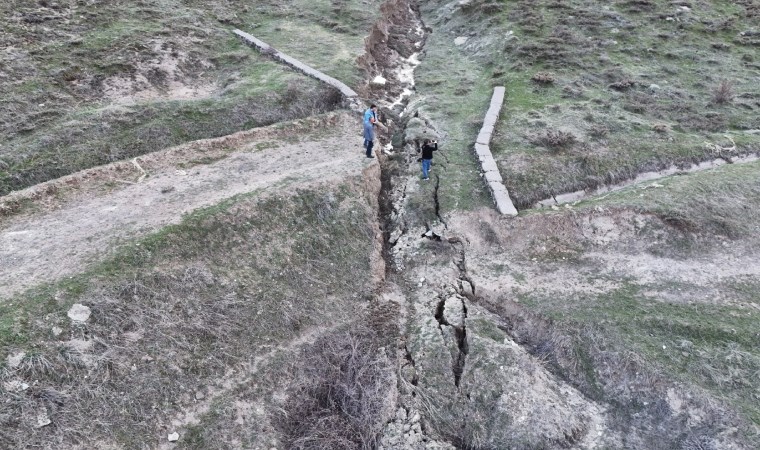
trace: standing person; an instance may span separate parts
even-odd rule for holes
[[[369,158],[375,158],[372,155],[372,151],[374,144],[374,128],[377,121],[377,106],[373,104],[365,111],[363,124],[364,130],[364,147],[366,150],[366,156]]]
[[[432,161],[433,157],[433,152],[438,150],[438,145],[437,141],[432,141],[429,139],[425,139],[423,143],[422,149],[422,170],[423,180],[429,180],[429,174]]]

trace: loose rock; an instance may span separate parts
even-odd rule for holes
[[[51,421],[48,416],[46,410],[43,409],[38,412],[37,417],[36,428],[41,428],[50,424],[52,422]]]
[[[7,362],[8,367],[14,369],[18,367],[21,363],[23,359],[26,355],[26,353],[22,351],[17,353],[13,355],[8,355],[6,360]]]
[[[90,308],[81,304],[75,304],[68,310],[67,316],[74,322],[84,323],[88,320],[91,314]]]

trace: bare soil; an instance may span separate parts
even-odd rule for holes
[[[164,161],[140,181],[124,183],[109,192],[93,195],[91,188],[86,196],[78,196],[70,201],[56,204],[54,209],[10,218],[1,226],[0,235],[0,295],[7,298],[24,289],[40,283],[54,281],[82,271],[88,263],[111,252],[121,243],[178,222],[183,215],[202,207],[216,204],[229,197],[250,192],[272,192],[283,189],[294,190],[297,186],[343,178],[347,175],[360,172],[370,161],[363,157],[357,123],[344,113],[331,123],[321,124],[330,128],[307,136],[293,136],[294,141],[273,143],[262,137],[244,138],[235,144],[235,150],[219,161],[182,168],[182,160]]]

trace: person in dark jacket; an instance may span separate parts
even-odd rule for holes
[[[438,150],[438,145],[437,141],[432,141],[429,139],[425,139],[421,148],[422,154],[422,170],[423,180],[429,180],[429,173],[431,169],[431,165],[433,157],[433,152]]]

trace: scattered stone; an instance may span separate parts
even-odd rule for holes
[[[29,385],[19,380],[12,380],[3,383],[3,388],[8,392],[19,392],[27,390],[29,387]]]
[[[8,355],[6,360],[9,368],[14,369],[18,367],[21,363],[26,354],[26,353],[22,351],[12,355]]]
[[[67,316],[74,322],[84,323],[88,320],[91,314],[90,308],[81,304],[75,304],[68,310]]]
[[[195,393],[195,396],[196,400],[202,400],[205,398],[205,394],[203,392],[199,391]]]
[[[168,435],[168,441],[171,442],[175,442],[179,440],[179,433],[177,432],[175,432]]]
[[[660,86],[656,84],[650,84],[649,89],[649,90],[654,91],[659,90],[660,88]]]
[[[46,410],[45,409],[41,409],[38,413],[37,415],[36,428],[41,428],[50,424],[51,422],[50,418],[49,418]]]
[[[454,41],[455,45],[460,46],[466,43],[468,39],[468,37],[464,36],[458,36]]]
[[[383,77],[379,75],[377,76],[370,81],[371,85],[376,86],[385,86],[387,82],[387,80]]]
[[[173,186],[168,186],[161,188],[160,192],[163,194],[166,194],[175,191],[176,188]]]
[[[153,360],[155,359],[148,355],[146,355],[141,358],[141,361],[146,362],[150,362],[155,361]]]
[[[51,330],[52,334],[56,337],[60,336],[63,331],[60,327],[54,326]]]
[[[466,296],[474,296],[474,290],[470,282],[465,280],[461,280],[462,284],[462,294]]]

